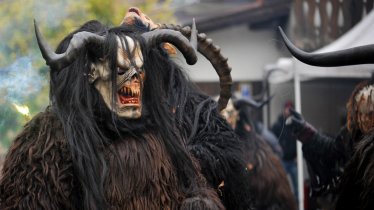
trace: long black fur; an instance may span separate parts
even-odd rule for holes
[[[105,107],[97,92],[83,75],[88,74],[90,64],[88,59],[89,53],[82,53],[69,69],[57,70],[52,70],[52,74],[57,71],[52,83],[52,96],[56,98],[55,102],[57,107],[56,112],[64,125],[66,135],[72,150],[72,154],[78,177],[82,184],[86,209],[101,209],[105,207],[103,191],[103,185],[107,168],[103,154],[99,151],[112,141],[121,135],[121,128],[124,128],[124,132],[131,131],[134,135],[137,128],[133,128],[135,124],[146,130],[147,123],[151,124],[154,129],[158,129],[165,142],[167,149],[171,156],[178,176],[184,182],[180,185],[188,188],[194,185],[193,181],[197,176],[191,160],[183,147],[181,136],[177,133],[172,118],[171,107],[166,106],[166,91],[165,75],[168,75],[168,60],[157,54],[156,50],[143,52],[145,59],[144,69],[146,70],[146,78],[143,98],[146,114],[140,121],[130,122],[117,118],[114,114],[105,109],[97,109],[97,107]],[[108,59],[112,70],[113,81],[115,81],[116,71],[117,46],[114,35],[131,35],[135,37],[140,32],[130,28],[115,28],[109,29],[94,21],[87,24],[73,34],[79,31],[89,31],[101,34],[107,34],[107,49],[101,49],[100,54]],[[68,41],[72,36],[68,36],[57,49],[57,53],[64,52],[68,45]],[[108,128],[107,133],[103,133],[103,126]]]
[[[354,153],[352,157],[345,168],[344,173],[342,176],[339,191],[339,195],[336,204],[336,209],[358,209],[365,210],[374,209],[374,201],[373,197],[374,193],[374,132],[372,131],[358,142],[354,149]]]

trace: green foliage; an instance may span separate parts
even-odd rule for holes
[[[52,46],[56,46],[59,41],[67,34],[88,20],[92,19],[96,19],[106,24],[119,24],[126,13],[127,9],[130,8],[129,1],[119,0],[111,0],[107,1],[97,0],[4,0],[0,2],[0,67],[8,64],[15,59],[30,52],[30,49],[36,48],[33,23],[33,19],[37,20],[39,27]],[[166,22],[170,23],[175,22],[172,12],[168,8],[172,0],[166,0],[161,4],[156,0],[150,0],[137,2],[136,0],[132,6],[138,7],[156,22]]]
[[[48,70],[41,56],[35,39],[33,22],[34,18],[38,22],[39,27],[51,46],[56,46],[62,38],[85,22],[92,19],[96,19],[108,25],[118,25],[122,20],[130,5],[138,7],[156,22],[174,23],[173,13],[168,9],[172,0],[144,0],[140,1],[110,0],[106,1],[100,0],[0,0],[0,148],[3,147],[7,148],[16,135],[27,121],[25,117],[16,110],[13,103],[29,106],[31,117],[44,109],[49,103]],[[19,65],[13,64],[21,61],[26,62],[24,58],[30,58],[31,66]]]
[[[115,25],[120,23],[125,15],[127,11],[130,7],[137,7],[143,12],[149,16],[154,22],[161,22],[174,23],[175,21],[173,14],[173,12],[169,9],[172,2],[172,0],[165,0],[160,3],[159,4],[160,0],[145,0],[139,1],[117,0],[106,1],[98,0],[88,0],[89,10],[90,14],[95,14],[96,19],[108,24],[113,24]]]

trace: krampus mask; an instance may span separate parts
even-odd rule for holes
[[[142,96],[143,82],[145,75],[143,69],[143,61],[142,50],[138,42],[134,38],[127,36],[116,36],[117,46],[118,44],[116,63],[117,63],[115,80],[112,82],[113,75],[108,60],[103,57],[94,58],[95,62],[90,63],[90,71],[87,75],[89,82],[93,84],[100,94],[108,108],[119,116],[128,119],[136,119],[141,117],[142,111]],[[74,35],[66,52],[61,54],[57,54],[52,51],[41,34],[35,21],[35,29],[38,43],[44,59],[51,69],[60,70],[73,63],[77,54],[84,48],[95,53],[100,49],[105,48],[105,35],[100,35],[88,32],[80,32]],[[167,42],[171,43],[179,49],[185,57],[188,64],[195,64],[197,60],[195,52],[195,48],[196,43],[190,43],[183,35],[176,31],[165,29],[152,31],[141,34],[141,38],[145,39],[145,47],[149,49],[157,47],[160,43]],[[194,27],[191,36],[196,36],[196,30]],[[191,39],[196,41],[196,37]]]
[[[212,39],[208,38],[205,33],[198,33],[197,36],[197,51],[201,53],[211,63],[219,77],[221,90],[220,91],[220,96],[218,100],[218,109],[219,111],[223,110],[226,106],[231,95],[232,78],[230,74],[231,68],[227,62],[228,58],[222,57],[221,50],[219,46],[214,45]],[[148,16],[143,13],[136,7],[131,7],[121,23],[121,25],[134,25],[137,27],[152,31],[155,30],[165,29],[177,31],[181,33],[187,37],[191,36],[191,41],[196,42],[192,40],[196,37],[190,35],[194,30],[187,26],[183,27],[178,25],[168,24],[157,24],[152,21]],[[173,47],[168,43],[163,43],[163,48],[167,53],[171,54],[175,54]]]

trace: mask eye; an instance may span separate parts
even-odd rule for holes
[[[117,67],[117,74],[119,75],[123,75],[127,70],[128,69],[124,69],[120,67]]]
[[[144,69],[141,67],[137,69],[138,73],[144,73]]]

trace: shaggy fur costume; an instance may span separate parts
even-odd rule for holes
[[[217,111],[217,103],[199,91],[187,78],[180,67],[170,60],[161,48],[145,49],[138,35],[144,32],[141,28],[124,26],[113,28],[107,28],[97,21],[90,21],[64,39],[57,48],[57,53],[65,52],[73,34],[83,30],[106,36],[106,46],[93,52],[82,50],[72,64],[63,69],[51,69],[50,94],[51,106],[32,119],[14,141],[6,157],[0,183],[0,209],[112,209],[147,210],[170,209],[197,210],[230,209],[234,210],[251,209],[252,203],[248,172],[243,161],[242,144],[226,122]],[[145,74],[143,97],[143,114],[139,120],[126,120],[119,118],[107,108],[99,93],[87,79],[90,63],[99,57],[96,53],[106,55],[112,72],[112,81],[115,81],[116,49],[115,36],[127,35],[139,40],[143,51]]]
[[[364,137],[355,147],[355,151],[351,159],[347,165],[343,174],[341,184],[340,191],[336,206],[336,209],[358,209],[367,210],[374,209],[374,198],[373,200],[374,192],[374,133],[372,132]]]
[[[328,192],[334,195],[335,209],[361,209],[365,210],[374,209],[373,194],[374,184],[373,180],[374,174],[374,168],[373,164],[374,158],[374,151],[373,142],[374,136],[373,131],[360,140],[354,139],[347,133],[347,129],[345,127],[335,140],[321,134],[315,134],[313,138],[303,144],[303,152],[308,165],[308,170],[311,177],[312,196],[326,195]]]
[[[283,167],[280,159],[273,151],[269,144],[254,130],[254,123],[250,115],[258,111],[258,110],[242,103],[239,105],[234,106],[239,110],[239,116],[235,127],[235,131],[243,142],[245,143],[245,159],[251,175],[250,182],[250,186],[254,190],[255,208],[261,210],[297,210],[296,202],[289,183],[286,172]],[[246,127],[250,126],[252,130],[248,131]]]
[[[329,137],[317,132],[310,132],[316,129],[305,128],[297,134],[303,142],[303,154],[307,162],[309,174],[311,178],[312,196],[326,195],[328,193],[334,194],[334,208],[338,210],[343,209],[356,209],[365,210],[374,209],[373,191],[374,187],[374,133],[373,129],[364,135],[359,126],[357,108],[356,95],[364,87],[373,83],[373,81],[364,81],[357,85],[350,98],[347,104],[348,113],[347,120],[347,126],[342,129],[335,139]],[[310,137],[306,138],[310,133],[314,134]]]

